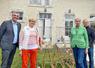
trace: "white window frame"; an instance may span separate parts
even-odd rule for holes
[[[45,14],[50,14],[51,16],[51,18],[45,18],[47,19],[52,19],[52,13],[45,12],[47,13],[43,12],[41,12],[38,14],[40,15],[40,13]],[[40,18],[40,16],[39,17],[39,19],[44,19],[44,18]]]
[[[28,0],[29,6],[35,6],[33,7],[40,6],[45,7],[43,6],[47,7],[51,7],[52,3],[52,0],[49,0],[49,5],[47,5],[45,4],[45,0],[39,0],[42,2],[39,4],[34,3],[36,4],[34,4],[30,3],[30,0]]]
[[[30,2],[33,0],[29,0],[29,2],[30,5],[35,6],[35,5],[40,6],[41,5],[41,1],[41,0],[39,0],[40,2],[38,3],[33,3],[35,4],[31,3]]]
[[[51,29],[52,31],[52,12],[46,12],[47,14],[51,14],[51,18],[45,18],[45,32],[47,30],[49,30],[49,35],[48,37],[45,33],[45,37],[51,38],[52,34]],[[40,18],[39,14],[40,15],[39,13],[38,15],[38,19],[40,23],[40,20],[42,24],[40,25],[38,25],[40,29],[44,30],[43,29],[43,20],[44,18]],[[49,19],[50,23],[48,25],[47,23]],[[41,32],[41,36],[44,37],[42,33]],[[46,13],[44,12],[39,12],[42,13]]]
[[[65,23],[66,23],[67,20],[69,23],[67,24],[70,24],[70,21],[74,22],[73,23],[72,26],[73,28],[74,24],[75,14],[69,13],[65,13]],[[72,28],[68,25],[68,26],[67,28],[65,24],[65,35],[66,36],[70,36],[70,34],[68,33],[68,35],[66,35],[66,31],[67,32],[70,32],[70,30],[66,30],[66,28],[70,29]],[[69,17],[66,17],[67,16]]]

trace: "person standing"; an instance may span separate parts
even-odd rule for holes
[[[85,54],[84,60],[85,68],[88,68],[87,62],[86,59],[87,53],[89,57],[89,68],[95,68],[94,67],[94,56],[93,58],[94,54],[94,50],[93,52],[94,48],[93,49],[94,46],[93,45],[95,38],[95,32],[93,28],[89,26],[91,25],[88,24],[90,24],[88,20],[86,19],[84,19],[83,22],[83,24],[86,29],[88,34],[89,44],[88,52]]]
[[[85,68],[83,60],[84,60],[85,52],[86,50],[87,52],[87,48],[90,46],[88,46],[89,42],[88,41],[88,37],[86,29],[82,26],[81,25],[81,20],[78,18],[76,18],[75,21],[75,25],[76,26],[72,27],[71,32],[71,37],[70,42],[71,40],[71,45],[73,52],[76,66],[76,68]]]
[[[21,24],[17,22],[18,18],[19,18],[19,14],[15,11],[12,11],[12,13],[11,11],[12,19],[5,21],[1,24],[0,29],[0,46],[2,50],[2,61],[1,68],[11,68],[11,66],[16,50],[17,45],[18,47],[19,37],[19,33],[21,28]]]
[[[30,61],[30,68],[36,68],[37,56],[38,48],[40,44],[40,47],[42,43],[42,39],[39,35],[37,27],[35,26],[36,24],[36,20],[34,19],[29,19],[29,24],[28,25],[23,28],[25,29],[22,29],[21,33],[20,31],[20,36],[19,40],[20,38],[19,42],[20,46],[19,44],[20,54],[22,58],[22,68],[28,68],[28,58]]]

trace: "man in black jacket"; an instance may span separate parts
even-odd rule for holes
[[[89,44],[88,52],[86,51],[87,52],[85,55],[84,60],[85,68],[88,68],[87,62],[86,59],[87,54],[88,54],[89,58],[89,68],[95,68],[94,67],[94,56],[93,58],[94,54],[93,56],[94,52],[94,48],[93,45],[95,38],[95,32],[93,28],[88,25],[90,24],[89,21],[86,19],[84,19],[83,22],[83,24],[86,29],[88,34]]]
[[[2,63],[0,68],[11,68],[11,66],[16,50],[17,45],[18,47],[19,41],[19,33],[21,28],[21,24],[17,22],[18,18],[19,18],[19,14],[15,11],[13,11],[12,14],[12,19],[5,21],[1,24],[0,29],[0,46],[2,50]]]

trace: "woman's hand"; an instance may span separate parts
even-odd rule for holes
[[[86,54],[88,54],[88,48],[86,48],[85,53]]]
[[[21,49],[19,55],[22,56],[22,51]]]

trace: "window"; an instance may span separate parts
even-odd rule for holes
[[[50,2],[49,4],[50,0],[44,0],[44,5],[50,5]]]
[[[70,36],[71,29],[73,25],[73,21],[65,21],[65,34],[66,36]]]
[[[90,17],[91,18],[95,17],[95,14],[91,14]]]
[[[38,5],[45,6],[50,6],[51,4],[51,0],[29,0],[29,4],[33,5],[37,5],[40,6]]]
[[[29,0],[29,2],[30,4],[41,5],[41,0]]]
[[[70,36],[71,31],[71,27],[72,28],[74,24],[75,14],[70,13],[66,13],[65,16],[65,34],[66,36]]]
[[[19,20],[23,20],[23,12],[19,12],[18,10],[19,16]]]
[[[39,13],[39,18],[42,19],[46,18],[47,19],[51,19],[52,15],[51,13]]]
[[[51,22],[52,24],[51,18],[52,20],[52,13],[39,13],[39,22],[38,22],[41,35],[40,33],[40,35],[44,37],[45,38],[46,38],[50,39],[51,37],[51,32],[52,34],[51,30],[52,26]],[[45,26],[44,24],[45,22]],[[44,32],[44,36],[43,34]],[[44,22],[44,20],[45,20],[45,21]]]

